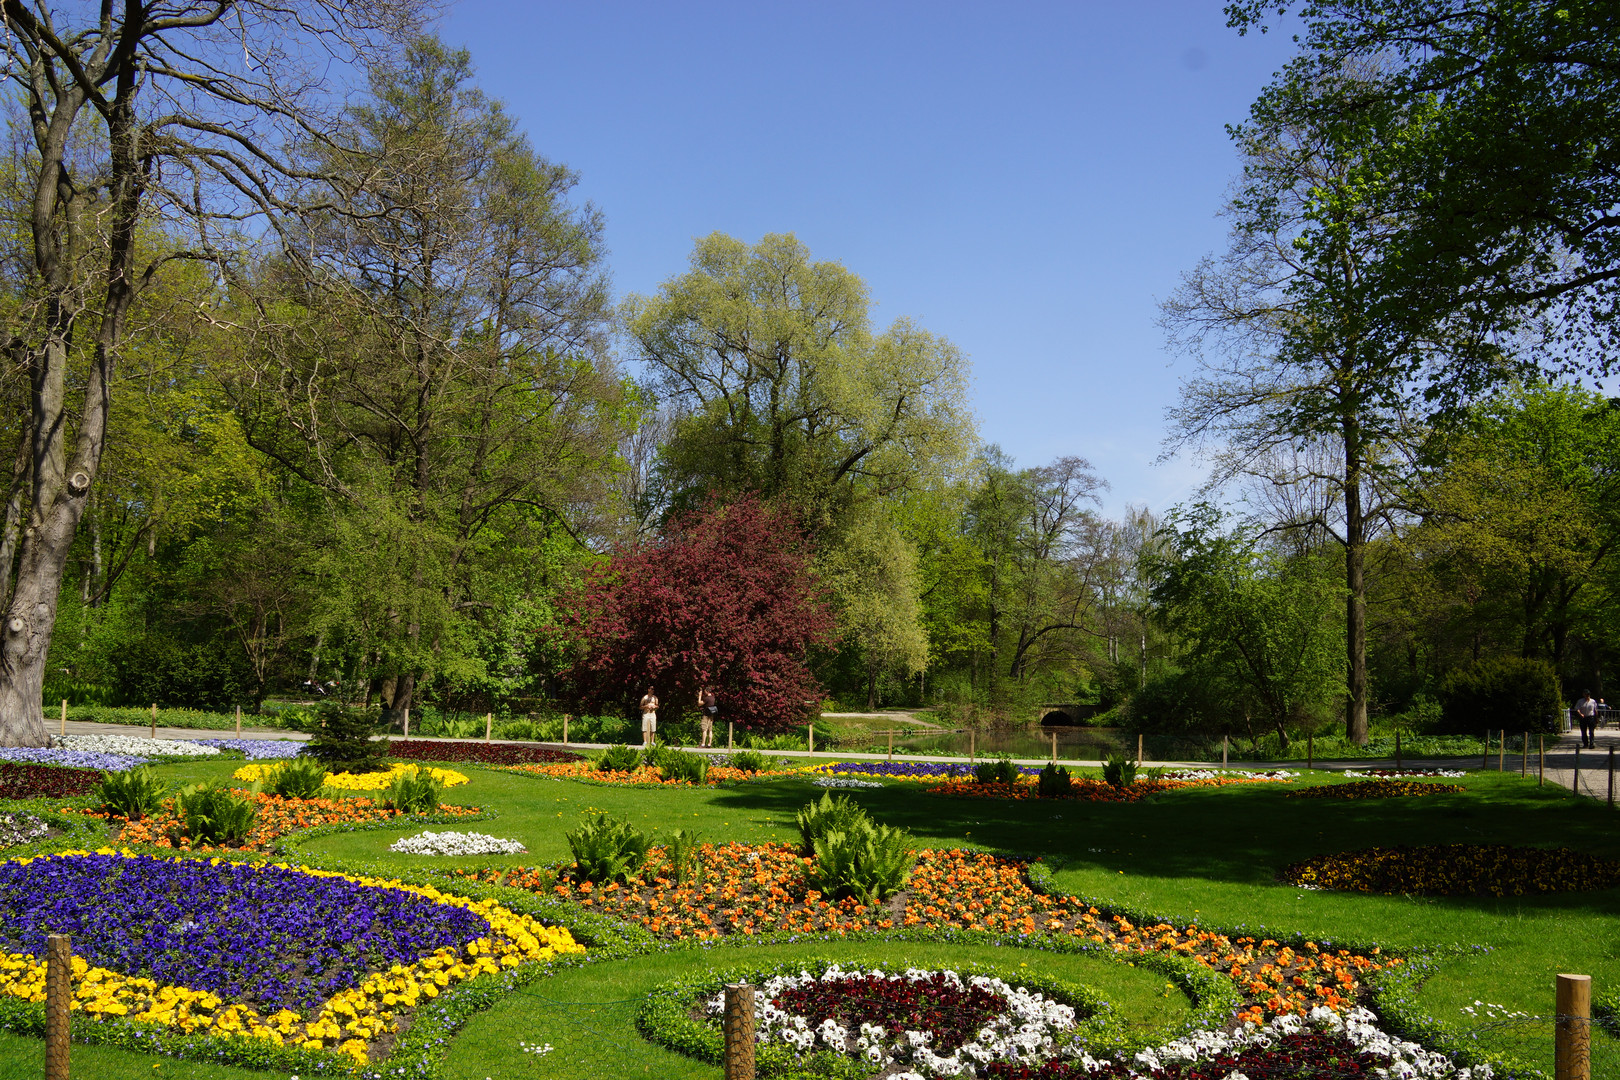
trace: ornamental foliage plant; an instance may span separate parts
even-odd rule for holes
[[[638,877],[646,862],[651,839],[627,821],[597,811],[578,828],[564,835],[575,858],[575,878],[600,885],[615,881],[627,882]]]
[[[236,792],[220,784],[183,786],[174,798],[183,837],[193,843],[219,845],[240,843],[250,834],[256,821],[258,812],[255,799]]]
[[[671,832],[669,841],[666,846],[666,856],[672,869],[674,881],[678,885],[685,884],[687,880],[701,876],[702,862],[697,858],[702,841],[701,836],[693,829],[676,829]]]
[[[1103,776],[1105,783],[1116,788],[1129,788],[1137,782],[1138,763],[1126,754],[1117,752],[1109,755],[1103,765]]]
[[[863,824],[869,824],[870,820],[865,810],[851,798],[843,796],[834,796],[828,791],[818,800],[807,804],[799,810],[796,820],[801,835],[803,851],[807,854],[813,853],[815,841],[834,831],[850,832]]]
[[[650,683],[670,711],[694,700],[700,684],[714,686],[730,719],[743,731],[775,734],[805,722],[808,702],[824,696],[806,663],[809,650],[832,643],[834,624],[823,591],[811,571],[809,545],[790,515],[747,495],[728,504],[712,499],[699,510],[673,516],[660,537],[638,546],[622,548],[590,571],[585,582],[560,608],[559,632],[579,653],[566,678],[582,708],[630,714]]]
[[[732,754],[729,761],[731,767],[747,773],[756,773],[766,771],[768,766],[764,755],[755,750],[745,749]]]
[[[266,780],[266,787],[270,794],[283,797],[307,799],[315,797],[325,785],[327,774],[325,767],[318,761],[312,758],[292,760],[273,772]]]
[[[596,770],[604,772],[632,772],[641,764],[641,755],[634,749],[625,745],[615,745],[609,747],[595,762]]]
[[[380,797],[381,805],[386,809],[396,810],[402,813],[432,813],[438,809],[445,785],[428,769],[413,769],[397,772]]]
[[[314,734],[302,753],[324,764],[328,772],[354,774],[379,771],[384,768],[382,761],[387,743],[372,739],[377,725],[366,712],[352,709],[337,701],[324,701],[316,710]]]
[[[1041,772],[1037,781],[1037,789],[1039,797],[1046,798],[1064,797],[1071,793],[1073,784],[1067,767],[1049,763]]]
[[[813,841],[813,863],[802,872],[805,886],[833,899],[851,898],[870,905],[888,899],[907,886],[917,860],[914,841],[909,832],[903,829],[875,824],[864,818],[846,830],[833,830]]]
[[[160,808],[167,786],[148,769],[143,767],[122,772],[108,773],[95,790],[101,808],[108,813],[129,820],[140,820]]]
[[[699,754],[691,754],[665,747],[657,747],[652,756],[652,761],[660,770],[664,778],[683,781],[695,784],[702,784],[706,781],[709,763],[707,758]]]
[[[1021,770],[1008,758],[1002,757],[978,764],[974,770],[974,780],[980,784],[1013,784],[1018,782]]]

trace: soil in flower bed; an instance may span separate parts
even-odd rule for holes
[[[456,874],[555,896],[640,926],[672,942],[783,933],[815,934],[900,928],[973,930],[1075,937],[1107,945],[1118,952],[1166,951],[1186,956],[1231,977],[1248,1002],[1239,1019],[1256,1020],[1321,1004],[1337,1010],[1348,1006],[1359,993],[1358,975],[1400,961],[1390,958],[1361,956],[1308,943],[1296,950],[1269,939],[1237,937],[1166,924],[1142,926],[1069,898],[1038,893],[1028,882],[1025,863],[957,849],[922,851],[908,889],[885,904],[868,906],[851,899],[831,901],[804,887],[801,874],[808,861],[787,844],[701,846],[697,872],[676,884],[663,848],[655,848],[642,877],[627,884],[576,882],[555,868],[487,869]]]
[[[102,779],[102,773],[94,770],[0,761],[0,799],[63,798],[84,794],[94,790]]]
[[[927,794],[959,798],[1014,799],[1049,799],[1090,802],[1133,803],[1164,792],[1188,788],[1217,787],[1238,784],[1287,782],[1283,779],[1222,777],[1197,780],[1141,779],[1127,786],[1119,787],[1088,778],[1073,778],[1068,793],[1054,796],[1040,796],[1034,780],[1024,780],[1014,784],[983,784],[973,781],[953,780],[929,789]]]
[[[592,761],[581,761],[549,765],[518,765],[504,768],[503,771],[538,776],[579,780],[616,785],[669,786],[699,786],[683,779],[666,779],[659,768],[645,765],[628,772],[600,771]],[[712,765],[707,768],[705,785],[712,786],[729,781],[743,781],[800,775],[802,770],[792,769],[752,772],[721,765]]]
[[[1284,882],[1300,887],[1396,895],[1465,896],[1503,896],[1605,889],[1620,886],[1620,864],[1566,848],[1555,849],[1458,844],[1415,847],[1375,848],[1335,854],[1297,863],[1285,868],[1280,877]]]
[[[1380,779],[1337,784],[1314,785],[1288,793],[1287,798],[1364,799],[1398,797],[1418,797],[1459,792],[1465,790],[1460,785]]]
[[[391,739],[388,744],[387,756],[401,760],[473,763],[491,765],[549,764],[584,761],[583,754],[539,746],[421,739]]]
[[[269,850],[278,839],[287,834],[329,824],[367,824],[403,816],[400,811],[382,808],[370,798],[304,799],[277,796],[261,792],[253,796],[258,804],[258,817],[252,830],[242,843],[231,850]],[[213,850],[209,845],[195,845],[180,835],[181,821],[174,811],[172,800],[167,800],[162,810],[149,818],[124,823],[117,842],[124,845],[147,845],[196,851]],[[468,815],[481,813],[480,808],[441,804],[438,813],[448,815]]]

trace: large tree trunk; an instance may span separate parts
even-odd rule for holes
[[[1366,528],[1361,495],[1361,466],[1358,428],[1352,423],[1346,431],[1346,479],[1344,493],[1346,513],[1345,540],[1346,576],[1346,631],[1348,696],[1346,706],[1346,739],[1356,745],[1365,745],[1368,740],[1368,685],[1366,651],[1366,591],[1365,568]]]

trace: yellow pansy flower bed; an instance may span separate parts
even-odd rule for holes
[[[159,1025],[188,1034],[257,1040],[314,1051],[338,1052],[358,1067],[369,1062],[369,1044],[378,1037],[400,1030],[399,1016],[464,980],[585,951],[565,928],[545,925],[533,917],[514,912],[491,900],[476,900],[398,881],[329,872],[277,863],[272,869],[410,893],[435,903],[462,908],[485,919],[492,931],[459,947],[442,947],[409,965],[398,964],[366,975],[357,985],[331,995],[318,1008],[302,1012],[288,1008],[262,1013],[248,1004],[228,1002],[217,993],[121,974],[73,956],[73,1011],[101,1019],[118,1017]],[[44,1002],[46,964],[28,953],[0,953],[0,995],[36,1002]],[[137,858],[132,852],[102,848],[95,855]],[[92,855],[83,851],[60,853],[52,858]],[[22,866],[32,860],[24,858],[8,861]]]
[[[422,770],[448,788],[468,783],[469,776],[453,770],[399,762],[385,771],[359,774],[344,773],[327,774],[325,782],[327,786],[343,790],[364,791],[382,790],[388,788],[397,776],[403,774],[415,775]],[[248,764],[232,773],[233,779],[249,783],[268,781],[284,766],[285,762]]]

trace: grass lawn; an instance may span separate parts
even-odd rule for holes
[[[1472,1023],[1462,1010],[1479,1000],[1534,1014],[1551,1013],[1554,973],[1589,973],[1597,993],[1620,984],[1620,890],[1495,899],[1394,897],[1305,891],[1277,883],[1279,869],[1305,857],[1367,847],[1443,843],[1562,845],[1620,861],[1620,818],[1600,805],[1510,774],[1470,773],[1458,794],[1375,800],[1287,799],[1291,784],[1261,784],[1177,791],[1134,804],[948,799],[928,795],[923,784],[895,782],[878,789],[849,791],[880,823],[909,827],[926,846],[975,848],[1018,857],[1039,856],[1054,868],[1056,885],[1075,895],[1214,929],[1247,928],[1258,935],[1301,932],[1318,940],[1376,942],[1396,951],[1459,945],[1420,990],[1417,1003],[1432,1016],[1457,1026]],[[937,964],[981,960],[1088,983],[1144,1030],[1167,1030],[1185,1017],[1189,1003],[1154,974],[1104,960],[1028,950],[891,942],[681,950],[576,968],[535,983],[472,1020],[450,1047],[446,1076],[458,1079],[632,1075],[718,1078],[720,1071],[648,1045],[633,1029],[635,1002],[660,982],[715,966],[763,965],[803,957]],[[451,826],[522,840],[529,855],[452,860],[391,854],[389,843],[422,830],[419,825],[321,837],[291,850],[385,872],[451,866],[535,865],[569,858],[563,833],[596,808],[661,834],[685,826],[714,841],[797,840],[794,811],[820,793],[806,777],[713,790],[613,787],[459,767],[473,782],[450,790],[447,800],[493,809],[496,819]],[[75,1077],[267,1075],[75,1045]],[[0,1076],[38,1076],[39,1042],[0,1035]],[[1551,1069],[1550,1043],[1509,1028],[1486,1040]],[[223,777],[240,763],[200,762],[158,768],[173,783]],[[554,1046],[546,1055],[523,1054],[519,1041]]]

